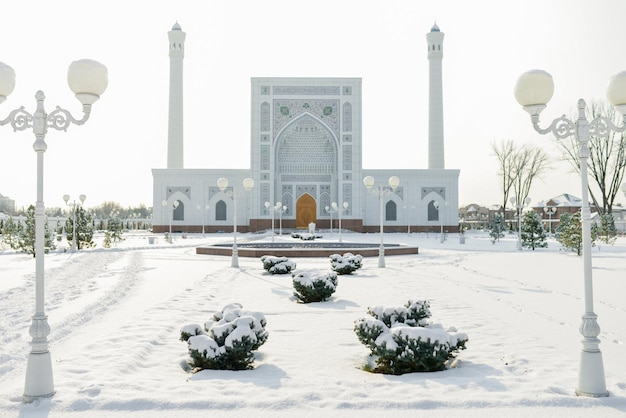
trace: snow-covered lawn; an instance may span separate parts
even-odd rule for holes
[[[420,255],[386,257],[386,269],[377,268],[377,258],[364,258],[362,268],[351,275],[339,275],[337,290],[327,303],[299,304],[294,300],[291,275],[269,275],[259,259],[239,257],[240,268],[230,268],[230,257],[195,255],[195,246],[233,240],[230,234],[178,236],[171,246],[159,235],[155,244],[148,244],[148,234],[127,234],[124,242],[111,249],[98,248],[77,253],[57,252],[46,256],[46,311],[52,331],[49,338],[53,362],[56,396],[27,405],[21,403],[30,338],[28,331],[34,309],[34,258],[0,249],[0,417],[187,417],[191,416],[286,417],[416,417],[611,417],[626,416],[626,238],[620,238],[615,245],[593,249],[595,308],[602,331],[600,336],[609,397],[596,399],[575,396],[581,335],[577,332],[584,309],[582,258],[559,250],[559,244],[551,240],[548,249],[517,251],[514,235],[493,245],[485,235],[469,234],[463,245],[454,234],[442,245],[437,234],[387,234],[384,242],[419,245]],[[460,352],[454,368],[441,372],[391,376],[362,371],[369,350],[359,342],[353,329],[355,320],[365,316],[369,306],[399,307],[411,299],[429,299],[434,321],[468,334],[467,350]],[[192,375],[183,369],[188,346],[179,340],[181,326],[191,322],[202,323],[231,301],[241,303],[245,309],[262,312],[267,320],[268,341],[258,349],[254,370],[233,372],[207,370]],[[296,258],[297,269],[330,269],[329,259]],[[343,242],[378,242],[380,236],[343,233]],[[270,240],[268,235],[239,234],[239,241]],[[337,241],[337,233],[320,239]],[[286,235],[277,241],[294,240]]]

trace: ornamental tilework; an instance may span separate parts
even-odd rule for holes
[[[270,87],[268,86],[261,86],[261,95],[269,95],[270,93]]]
[[[317,182],[315,183],[323,182],[327,182],[331,181],[332,177],[331,175],[289,175],[285,174],[280,176],[281,182],[290,183],[297,182]]]
[[[351,95],[352,93],[352,86],[344,86],[342,90],[342,94],[345,95]]]
[[[343,135],[343,142],[352,142],[352,135]]]
[[[430,192],[437,194],[443,198],[445,201],[446,197],[446,191],[445,187],[422,187],[421,192],[421,199],[424,199]]]
[[[298,185],[296,189],[297,197],[298,198],[299,198],[304,194],[308,193],[309,194],[314,198],[316,198],[316,186],[314,185]]]
[[[260,130],[264,132],[266,132],[270,131],[271,126],[270,121],[270,106],[268,102],[263,102],[261,105],[261,125]]]
[[[339,95],[340,91],[339,86],[273,86],[273,94],[276,95]]]
[[[269,214],[269,210],[265,207],[265,202],[271,202],[271,198],[270,193],[271,189],[269,183],[263,182],[260,186],[260,201],[259,201],[261,213],[268,214]]]
[[[298,116],[304,113],[308,113],[314,116],[325,124],[334,133],[336,138],[339,138],[339,112],[338,114],[339,101],[329,99],[325,100],[315,99],[295,99],[291,100],[274,100],[274,140],[282,129]]]
[[[262,145],[260,148],[260,154],[261,159],[260,164],[260,169],[263,170],[270,170],[270,162],[271,150],[269,145]]]
[[[179,187],[181,186],[175,187],[177,186],[169,186],[171,187],[167,187],[166,194],[166,199],[168,199],[174,194],[177,192],[181,192],[184,195],[189,199],[191,200],[191,187],[185,186]]]
[[[345,102],[343,106],[343,131],[350,132],[352,131],[352,106],[349,102]]]
[[[344,145],[343,148],[343,170],[347,170],[348,171],[352,170],[352,146],[350,145]]]
[[[353,200],[352,197],[352,184],[350,183],[344,183],[343,186],[343,202],[347,202],[349,205],[344,214],[347,215],[351,215],[352,213]]]

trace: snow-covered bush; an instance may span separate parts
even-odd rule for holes
[[[307,241],[316,239],[323,238],[323,235],[305,232],[305,233],[296,232],[292,232],[291,235],[292,238],[299,239]]]
[[[453,328],[446,330],[439,324],[432,324],[428,321],[431,315],[428,301],[408,301],[404,307],[394,308],[377,307],[368,309],[368,313],[371,317],[358,319],[355,323],[355,332],[359,340],[371,350],[371,357],[375,362],[376,366],[371,369],[375,372],[396,375],[413,372],[428,372],[444,370],[451,359],[455,357],[459,350],[463,350],[468,339],[467,334],[458,332]]]
[[[302,271],[297,274],[292,273],[293,285],[295,290],[294,295],[297,299],[304,303],[319,302],[326,301],[335,292],[337,285],[337,272]]]
[[[261,257],[261,261],[265,270],[272,274],[286,274],[296,269],[296,263],[289,260],[285,257],[278,257],[270,255],[265,255]]]
[[[331,269],[339,274],[350,274],[354,271],[362,267],[362,257],[360,254],[354,255],[351,253],[346,253],[342,255],[334,254],[329,256],[331,265]]]
[[[241,304],[234,303],[225,306],[221,312],[216,312],[211,319],[205,323],[203,328],[197,324],[189,324],[182,327],[180,340],[187,342],[190,357],[187,361],[194,371],[206,369],[231,370],[240,370],[251,369],[254,358],[254,352],[268,339],[268,334],[265,329],[266,321],[265,317],[262,313],[243,310]]]

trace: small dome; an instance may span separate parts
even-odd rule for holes
[[[172,27],[172,31],[173,30],[181,31],[182,30],[181,27],[177,21]]]
[[[431,27],[431,32],[440,32],[440,28],[438,27],[436,23],[435,22],[432,28]]]

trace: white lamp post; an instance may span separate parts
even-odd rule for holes
[[[375,180],[373,176],[367,176],[362,180],[368,190],[379,197],[380,225],[380,236],[379,259],[378,268],[385,268],[384,249],[384,240],[383,203],[383,196],[395,193],[395,190],[398,186],[400,181],[397,176],[391,176],[388,181],[391,190],[384,188],[382,184],[380,184],[378,189],[374,189]]]
[[[342,240],[342,213],[348,210],[349,204],[348,202],[344,202],[342,206],[340,208],[336,202],[332,202],[331,205],[332,206],[332,210],[338,213],[339,229],[339,241],[341,244]]]
[[[168,241],[171,245],[173,241],[172,238],[172,225],[174,214],[174,212],[179,205],[179,204],[178,200],[176,200],[172,202],[172,208],[169,225],[169,230]],[[167,208],[168,206],[168,201],[163,199],[162,204],[163,208]]]
[[[206,215],[210,209],[210,205],[208,204],[206,204],[204,208],[206,210],[205,211],[201,213],[202,217],[202,234],[204,237],[205,233]],[[201,205],[197,205],[197,209],[198,211],[202,211],[202,207]]]
[[[556,207],[551,207],[545,206],[543,209],[545,213],[549,216],[549,236],[552,236],[552,224],[551,217],[556,213],[557,209]]]
[[[35,112],[31,114],[21,107],[12,111],[6,119],[0,121],[0,126],[8,124],[16,131],[31,128],[36,138],[33,147],[37,155],[37,198],[35,212],[35,223],[36,293],[35,312],[29,332],[32,337],[31,351],[28,357],[23,402],[31,402],[37,399],[49,397],[55,394],[51,361],[47,338],[50,329],[44,309],[44,227],[45,219],[43,195],[43,157],[47,147],[45,136],[49,128],[65,131],[71,124],[82,125],[89,119],[92,105],[106,89],[108,83],[107,68],[100,63],[90,60],[80,60],[72,63],[68,70],[68,85],[82,105],[83,117],[79,120],[75,119],[69,111],[58,107],[48,115],[44,108],[45,93],[38,91],[35,95],[37,104]],[[0,103],[4,102],[15,86],[15,72],[6,64],[0,63]]]
[[[433,206],[434,205],[436,209],[438,209],[439,213],[440,223],[440,243],[444,243],[445,242],[445,238],[443,228],[443,217],[444,207],[448,207],[448,202],[446,201],[445,200],[442,208],[439,202],[434,202]]]
[[[621,127],[615,126],[610,119],[600,116],[588,122],[585,112],[586,104],[582,98],[578,102],[578,117],[575,122],[563,116],[556,119],[545,129],[539,128],[539,116],[551,98],[554,90],[552,76],[543,70],[532,70],[520,75],[514,90],[516,99],[530,115],[534,129],[541,134],[552,133],[558,140],[572,136],[576,138],[580,147],[579,151],[582,195],[582,226],[585,302],[585,311],[579,331],[583,336],[578,379],[576,394],[595,397],[608,396],[606,388],[602,356],[599,346],[600,327],[597,322],[597,316],[593,310],[593,297],[590,212],[588,196],[588,184],[587,161],[589,154],[588,143],[591,135],[607,138],[611,131],[622,132],[626,129],[624,122]],[[608,100],[626,120],[626,72],[621,72],[610,79],[606,91]]]
[[[222,177],[217,180],[217,186],[222,192],[226,194],[231,195],[233,202],[233,236],[234,238],[232,250],[232,254],[231,267],[239,267],[238,260],[237,235],[237,193],[235,189],[227,190],[228,184],[228,179]],[[243,186],[246,191],[250,191],[254,186],[254,180],[251,178],[245,178],[243,181]]]
[[[281,202],[277,202],[274,208],[275,211],[279,212],[279,236],[283,237],[282,236],[282,214],[287,211],[287,206],[283,206]]]
[[[332,202],[331,205],[331,207],[327,206],[325,206],[325,208],[326,212],[330,214],[330,234],[332,235],[333,226],[332,215],[332,214],[334,211],[332,207],[332,203],[336,205],[336,202]]]
[[[71,252],[75,252],[77,248],[76,233],[76,211],[78,203],[77,204],[75,200],[69,205],[70,196],[66,194],[62,197],[67,206],[72,206],[73,210],[73,232]],[[79,196],[80,204],[82,205],[86,199],[86,195],[82,194]]]
[[[265,209],[272,213],[271,230],[271,242],[274,242],[274,234],[275,236],[274,229],[274,207],[270,205],[272,204],[271,203],[267,201],[264,203]]]

